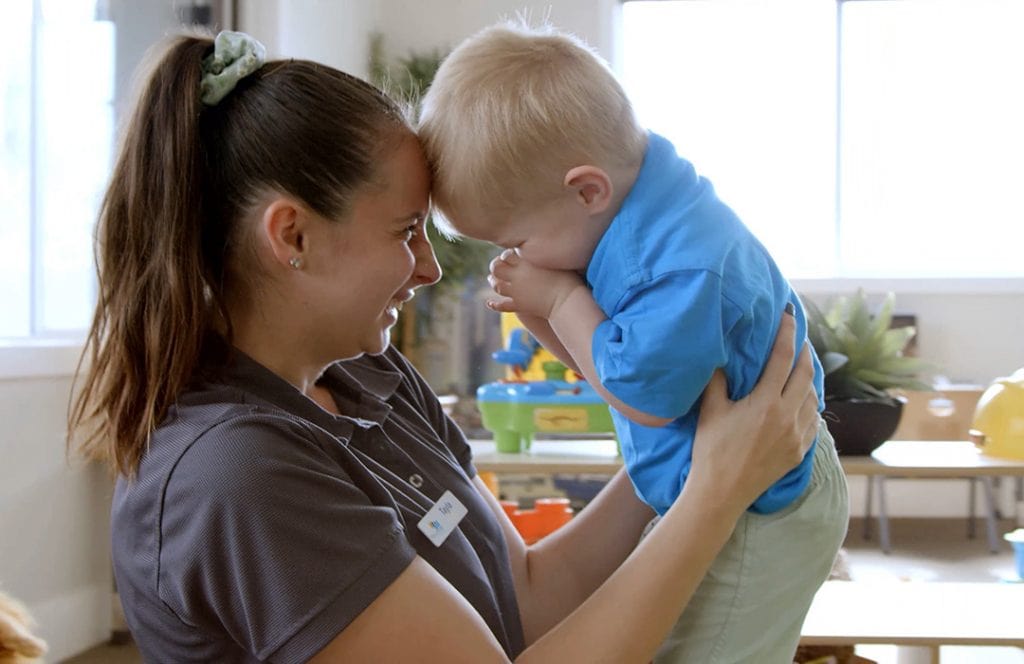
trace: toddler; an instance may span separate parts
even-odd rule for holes
[[[419,131],[433,172],[435,221],[448,233],[482,239],[507,248],[492,264],[490,282],[498,297],[490,305],[498,311],[513,311],[544,346],[586,378],[610,404],[627,471],[639,496],[661,515],[676,499],[688,475],[700,396],[715,370],[724,370],[733,400],[752,390],[767,360],[783,310],[796,316],[798,338],[806,344],[806,322],[801,302],[766,250],[668,140],[640,127],[627,96],[605,63],[578,39],[551,29],[508,24],[491,27],[464,42],[445,60],[423,102]],[[848,514],[846,483],[827,429],[821,421],[815,445],[799,465],[753,503],[658,655],[659,661],[791,663],[803,619],[845,536]],[[822,369],[815,358],[815,384],[822,410]]]

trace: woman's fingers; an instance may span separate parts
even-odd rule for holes
[[[814,371],[811,353],[811,348],[809,343],[805,343],[797,360],[796,363],[788,373],[782,393],[785,397],[791,393],[796,393],[798,397],[803,395],[806,391],[814,389],[813,383]]]
[[[704,390],[700,407],[700,413],[699,418],[704,419],[706,415],[709,418],[717,417],[717,414],[728,408],[731,401],[728,397],[727,388],[727,381],[723,370],[719,368],[714,371],[708,384]]]
[[[758,386],[764,386],[766,391],[773,392],[775,387],[779,388],[777,394],[785,388],[793,366],[793,360],[795,353],[795,343],[796,325],[794,316],[788,312],[783,314],[775,340],[761,379]]]
[[[748,396],[734,403],[728,397],[724,375],[719,369],[714,373],[703,395],[694,452],[691,480],[712,477],[731,498],[749,502],[803,459],[815,438],[819,421],[817,396],[814,384],[814,368],[809,344],[805,344],[795,363],[795,318],[787,313],[782,318],[773,348],[761,378]]]

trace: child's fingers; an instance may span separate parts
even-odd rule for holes
[[[515,313],[517,310],[514,305],[514,301],[510,298],[491,298],[486,301],[486,306],[492,310],[499,312],[506,312]]]
[[[497,270],[499,270],[504,266],[513,266],[517,265],[520,259],[517,253],[511,249],[505,249],[497,256],[490,261],[489,266],[489,272],[493,273]]]
[[[511,283],[502,279],[495,275],[492,274],[488,276],[488,284],[497,295],[503,296],[507,296],[509,288],[511,287]]]

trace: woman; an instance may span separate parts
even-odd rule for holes
[[[652,513],[637,499],[622,472],[569,526],[527,548],[474,471],[468,446],[421,377],[388,342],[398,311],[418,287],[437,282],[441,273],[421,227],[429,206],[429,178],[419,145],[399,108],[372,86],[328,67],[300,60],[263,63],[262,46],[240,33],[221,33],[216,40],[179,36],[155,65],[129,126],[101,213],[98,235],[100,298],[89,339],[88,368],[70,423],[72,431],[92,424],[82,449],[110,461],[119,474],[112,513],[114,570],[129,626],[148,661],[648,661],[747,504],[804,456],[818,421],[806,350],[793,369],[793,321],[784,319],[772,361],[756,392],[742,402],[730,403],[718,376],[705,398],[694,461],[694,478],[651,535],[635,545]]]

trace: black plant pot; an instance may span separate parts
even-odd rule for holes
[[[840,455],[851,456],[868,455],[892,436],[898,426],[902,412],[903,402],[896,399],[889,401],[851,399],[847,400],[827,400],[823,416],[834,439],[837,451]]]

